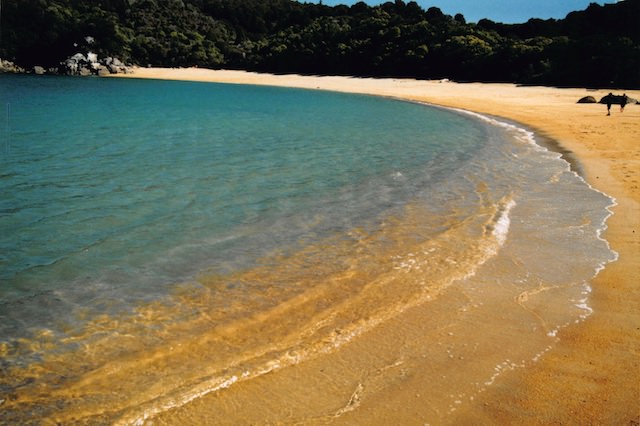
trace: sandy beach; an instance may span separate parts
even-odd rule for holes
[[[136,68],[132,74],[117,76],[127,78],[143,78],[281,86],[386,96],[468,110],[516,121],[532,129],[541,137],[553,142],[591,186],[615,198],[617,202],[603,236],[619,255],[618,261],[610,264],[593,280],[590,304],[595,312],[584,321],[560,330],[556,343],[534,363],[504,372],[483,392],[473,396],[445,415],[440,411],[436,417],[444,424],[588,424],[640,425],[640,287],[637,282],[640,268],[640,105],[628,105],[623,112],[614,104],[608,117],[605,105],[576,103],[583,96],[593,96],[598,100],[611,90],[564,89],[543,87],[521,87],[511,84],[458,83],[447,81],[421,81],[406,79],[382,79],[259,74],[240,71],[215,71],[195,68],[185,69]],[[317,423],[375,424],[423,424],[428,410],[419,407],[418,396],[430,388],[429,374],[403,376],[401,362],[391,360],[379,375],[397,373],[395,383],[365,395],[360,384],[344,402],[344,406],[333,419],[320,419]],[[282,394],[276,393],[270,400],[287,400],[282,404],[297,405],[302,410],[314,411],[314,391],[291,402],[291,396],[310,376],[309,371],[321,371],[328,383],[340,374],[336,362],[316,359],[246,385],[246,398],[266,390],[282,389]],[[180,409],[191,424],[210,416],[209,407],[224,397],[208,395]],[[375,341],[377,335],[394,332],[394,323],[387,324],[345,349],[343,356],[366,357],[367,341]],[[257,411],[247,421],[278,421],[282,423],[296,423],[299,414],[293,413],[287,418],[261,420]],[[249,404],[241,393],[228,407],[239,404],[250,412]],[[640,90],[626,90],[628,96],[640,100]],[[174,414],[165,420],[168,425],[180,418],[181,413]],[[406,316],[403,321],[420,321],[420,315]],[[376,388],[376,377],[370,377],[370,388]],[[407,334],[406,339],[421,338]],[[622,94],[624,90],[615,90],[613,94]]]

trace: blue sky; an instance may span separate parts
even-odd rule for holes
[[[445,13],[452,16],[458,13],[462,13],[468,22],[476,22],[484,17],[497,22],[508,23],[522,23],[532,18],[546,19],[551,18],[560,19],[565,17],[569,12],[586,9],[590,3],[597,3],[601,5],[608,3],[615,3],[615,0],[602,1],[584,0],[414,0],[425,10],[431,7],[438,7]],[[322,0],[323,4],[331,6],[339,4],[351,5],[356,3],[360,0]],[[387,0],[363,0],[371,6],[383,3]],[[300,0],[304,2],[319,2],[319,0]]]

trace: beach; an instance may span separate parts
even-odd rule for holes
[[[431,359],[425,358],[421,367],[416,361],[394,358],[389,336],[395,336],[407,345],[429,338],[429,334],[449,336],[456,341],[450,347],[464,346],[464,330],[435,329],[421,330],[425,312],[415,309],[381,324],[328,357],[318,357],[246,383],[232,392],[207,394],[157,419],[159,424],[173,424],[180,419],[192,424],[210,418],[214,408],[232,410],[242,407],[244,415],[235,419],[248,422],[313,423],[374,424],[423,424],[426,417],[449,424],[638,424],[640,417],[640,292],[636,281],[640,273],[640,149],[637,138],[640,133],[640,105],[628,105],[622,113],[615,104],[609,117],[603,104],[577,104],[580,98],[591,95],[598,100],[611,90],[564,89],[541,87],[521,87],[511,84],[456,83],[449,81],[420,81],[405,79],[382,79],[261,74],[225,70],[136,68],[132,74],[117,76],[123,77],[280,86],[391,97],[472,111],[516,122],[535,131],[539,141],[562,154],[592,187],[616,199],[603,236],[620,257],[592,279],[589,305],[594,311],[585,320],[559,330],[554,344],[527,366],[507,365],[501,367],[490,384],[473,394],[449,395],[447,378],[435,381],[429,373]],[[305,414],[317,412],[317,404],[339,406],[333,416],[311,419]],[[341,381],[357,383],[347,395],[331,395],[332,383]],[[377,362],[380,367],[365,374],[366,379],[353,380],[348,377],[360,364],[372,366]],[[425,392],[445,395],[443,402],[422,406],[419,402]],[[262,417],[266,406],[270,412],[279,412],[280,407],[295,407],[286,418]],[[458,307],[460,295],[453,289],[442,298]],[[491,340],[493,319],[487,318],[486,336],[475,337]],[[461,352],[455,354],[457,365],[469,368]],[[640,98],[640,91],[625,91],[632,98]],[[482,365],[482,357],[477,354],[473,362]],[[255,398],[268,392],[270,397]]]

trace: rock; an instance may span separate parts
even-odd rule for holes
[[[61,62],[62,69],[61,74],[72,75],[76,75],[78,70],[78,64],[74,62],[68,60],[62,63]]]
[[[23,73],[25,70],[12,62],[8,60],[0,59],[0,73]]]
[[[110,74],[111,74],[111,72],[109,68],[101,64],[97,72],[97,74],[100,76],[106,76]]]
[[[67,60],[72,60],[77,63],[83,62],[87,61],[87,58],[81,53],[76,53],[71,57]]]
[[[78,71],[78,75],[83,76],[89,76],[93,74],[92,70],[89,68],[83,65],[84,66],[79,67]]]
[[[86,59],[84,55],[80,53],[76,53],[76,54],[70,57],[61,63],[63,71],[61,73],[68,75],[77,75],[79,72],[80,65],[85,63]]]
[[[0,74],[5,73],[32,73],[38,75],[48,74],[52,75],[87,76],[93,75],[104,76],[111,74],[131,72],[130,68],[117,58],[112,57],[100,58],[95,53],[89,52],[86,55],[82,53],[77,53],[60,62],[58,66],[53,66],[46,68],[42,66],[35,66],[26,70],[16,65],[11,61],[0,58]]]
[[[582,104],[586,104],[597,103],[597,100],[592,96],[586,96],[582,98],[576,103]]]
[[[61,62],[60,74],[85,76],[94,75],[105,76],[110,74],[123,73],[129,72],[129,68],[118,59],[113,57],[99,58],[96,53],[89,52],[86,56],[81,53],[78,53]]]
[[[107,67],[112,74],[123,73],[127,73],[129,72],[129,68],[117,58],[108,58],[102,62],[107,66]]]

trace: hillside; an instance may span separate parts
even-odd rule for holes
[[[2,3],[0,22],[0,56],[28,69],[36,65],[53,67],[78,52],[95,52],[101,57],[112,56],[131,64],[172,67],[193,66],[287,73],[412,77],[421,79],[448,78],[463,81],[498,81],[565,86],[640,87],[640,0],[626,0],[603,6],[592,4],[585,10],[572,12],[563,20],[532,19],[526,23],[510,25],[485,20],[468,24],[462,15],[448,16],[436,8],[422,9],[417,3],[398,0],[373,7],[362,2],[351,6],[328,6],[286,0],[14,0]]]

